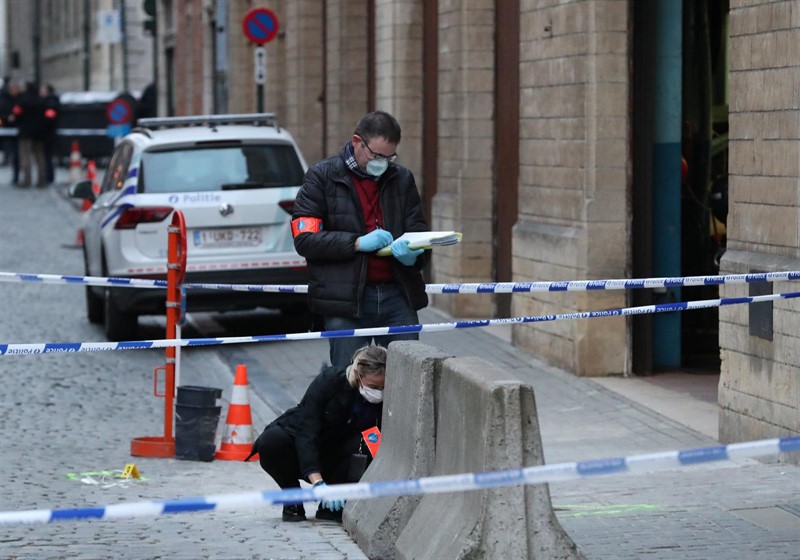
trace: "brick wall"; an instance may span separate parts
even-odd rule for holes
[[[204,54],[205,50],[204,43],[206,20],[205,11],[201,0],[176,0],[175,21],[175,109],[177,115],[196,115],[203,114],[205,77]]]
[[[398,151],[401,155],[398,162],[412,170],[419,185],[422,169],[422,0],[375,0],[376,24],[376,109],[387,111],[397,118],[402,128],[402,140]]]
[[[338,153],[345,141],[351,138],[355,125],[367,111],[367,7],[366,0],[327,0],[327,33],[325,46],[327,55],[326,94],[327,113],[326,134],[327,156]]]
[[[322,104],[320,100],[324,87],[324,79],[322,75],[323,52],[322,13],[319,0],[292,0],[285,5],[286,23],[284,27],[286,34],[286,65],[285,80],[286,114],[279,115],[281,120],[294,136],[309,165],[323,158],[322,144],[323,129],[320,125],[322,118]]]
[[[628,3],[624,0],[555,2],[542,0],[521,0],[521,102],[519,219],[514,229],[513,268],[514,281],[589,279],[625,276],[629,252],[629,232],[627,227],[628,127]],[[625,322],[619,319],[595,319],[588,321],[564,321],[514,327],[513,342],[559,366],[583,375],[606,375],[625,371],[628,348]],[[626,298],[622,292],[514,295],[513,314],[518,316],[562,313],[623,306]]]
[[[732,0],[730,15],[729,184],[728,249],[722,261],[721,273],[744,273],[752,271],[800,270],[800,77],[800,1]],[[770,314],[773,325],[772,338],[751,335],[750,323],[757,320],[757,311],[751,306],[728,306],[720,309],[721,379],[719,389],[720,421],[720,442],[729,442],[771,437],[800,435],[800,305],[796,299],[775,302]],[[722,286],[722,297],[748,296],[749,286]],[[798,290],[795,283],[774,283],[772,293]]]
[[[433,280],[438,283],[461,282],[484,282],[493,277],[492,264],[493,153],[494,69],[494,0],[473,0],[467,3],[456,0],[439,0],[439,70],[438,163],[437,192],[433,200],[431,221],[433,229],[462,231],[463,242],[436,254],[433,263]],[[492,310],[492,300],[486,297],[464,296],[434,296],[433,304],[455,316],[488,316]]]

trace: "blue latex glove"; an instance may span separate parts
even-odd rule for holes
[[[394,257],[399,261],[406,266],[412,266],[415,262],[418,256],[424,252],[424,249],[410,249],[408,240],[397,240],[391,244],[391,250]]]
[[[333,512],[343,510],[345,506],[346,501],[342,499],[336,499],[332,500],[322,500],[320,504],[322,508],[327,509]],[[314,485],[314,487],[318,487],[327,486],[327,485],[323,480]]]
[[[391,233],[385,230],[378,228],[367,234],[358,238],[359,251],[364,252],[373,252],[388,245],[393,241],[393,237]]]

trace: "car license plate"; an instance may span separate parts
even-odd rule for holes
[[[262,243],[262,229],[253,227],[251,228],[233,228],[215,229],[193,230],[194,247],[202,248],[251,247],[257,246]]]

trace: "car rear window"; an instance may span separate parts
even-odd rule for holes
[[[142,156],[140,192],[155,193],[205,191],[214,191],[226,188],[270,187],[298,186],[302,184],[304,172],[293,146],[284,144],[241,144],[220,146],[144,152]]]

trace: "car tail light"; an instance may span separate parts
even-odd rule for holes
[[[115,229],[134,229],[139,223],[151,223],[160,222],[167,218],[173,211],[173,207],[130,207],[123,211],[115,225]]]
[[[294,198],[289,200],[285,200],[278,202],[279,206],[290,215],[292,215],[295,202]]]

